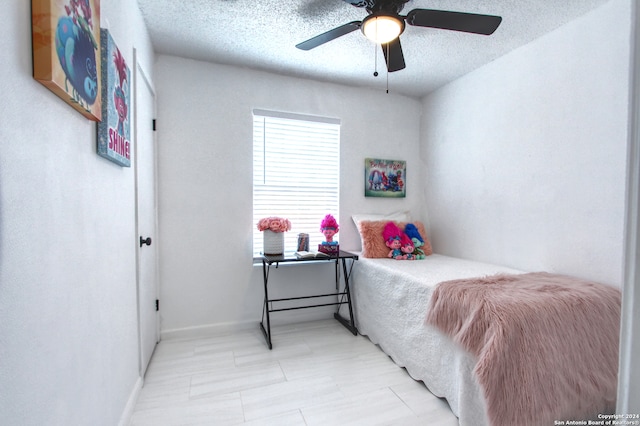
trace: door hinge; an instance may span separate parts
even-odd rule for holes
[[[152,122],[152,130],[155,131],[156,131],[156,119],[153,119]]]
[[[156,298],[155,303],[156,311],[159,311],[159,300],[157,299]]]

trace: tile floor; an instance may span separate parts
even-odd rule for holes
[[[273,350],[269,351],[259,328],[217,336],[183,339],[164,340],[158,346],[151,361],[131,422],[131,426],[198,425],[401,425],[455,426],[458,422],[445,401],[432,395],[421,382],[417,382],[365,337],[352,335],[336,321],[332,319],[299,324],[273,327]]]

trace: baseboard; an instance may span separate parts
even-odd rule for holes
[[[260,319],[250,321],[222,323],[180,328],[169,329],[160,331],[160,339],[164,340],[210,336],[226,334],[254,329],[259,331],[259,325]],[[334,307],[322,307],[309,310],[299,310],[280,312],[271,315],[271,326],[277,326],[333,318]]]
[[[172,329],[162,330],[160,333],[161,340],[165,340],[181,338],[186,338],[226,334],[233,332],[247,330],[258,327],[256,321],[243,322],[223,323]]]
[[[134,386],[131,392],[124,410],[121,416],[118,426],[127,426],[129,425],[140,393],[143,385],[143,379],[140,377],[138,377]]]

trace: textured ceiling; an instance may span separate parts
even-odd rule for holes
[[[436,29],[407,26],[401,38],[406,64],[406,69],[387,74],[381,51],[358,30],[309,51],[298,50],[295,45],[314,36],[351,21],[361,21],[367,14],[364,8],[355,7],[341,0],[291,0],[287,1],[265,0],[137,0],[148,28],[155,52],[206,61],[253,68],[287,75],[385,90],[388,76],[389,91],[418,98],[593,9],[609,0],[413,0],[408,2],[400,14],[406,15],[411,9],[420,8],[467,12],[502,16],[502,23],[493,35],[486,36]],[[377,62],[379,77],[373,77]]]

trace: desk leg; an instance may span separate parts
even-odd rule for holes
[[[345,290],[349,312],[350,317],[350,321],[348,321],[339,314],[339,307],[342,305],[338,305],[338,312],[334,313],[334,318],[340,322],[344,326],[356,336],[357,336],[357,329],[355,325],[350,293],[349,280],[349,274],[347,269],[346,260],[347,259],[343,258],[342,263],[345,285]]]
[[[264,291],[264,296],[263,313],[262,320],[260,323],[260,327],[264,335],[267,345],[270,350],[272,349],[270,322],[268,300],[268,279],[270,264],[269,267],[263,259],[263,269]],[[264,325],[265,315],[266,317],[266,330]]]

